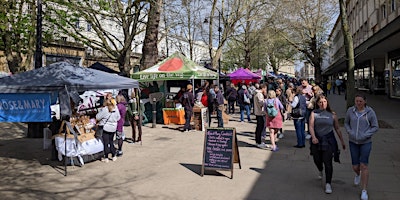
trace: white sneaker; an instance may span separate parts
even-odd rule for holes
[[[361,200],[368,200],[368,195],[366,190],[362,190],[361,196]]]
[[[107,163],[109,162],[109,159],[107,158],[102,158],[101,161]]]
[[[310,139],[311,137],[310,133],[309,135],[308,133],[305,137],[306,139]]]
[[[282,133],[278,135],[279,140],[280,139],[284,138],[284,134]]]
[[[112,161],[116,161],[117,159],[117,157],[115,155],[112,159]]]
[[[266,145],[263,141],[262,143],[257,145],[258,148],[266,148]]]
[[[360,183],[361,176],[360,175],[356,175],[354,179],[354,185],[359,185]]]
[[[323,173],[324,172],[320,171],[319,170],[318,179],[322,179],[323,177]]]
[[[329,194],[333,193],[332,192],[331,184],[327,183],[325,189],[325,193]]]

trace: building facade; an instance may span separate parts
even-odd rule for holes
[[[354,73],[356,81],[355,85],[358,90],[364,90],[376,93],[385,93],[393,98],[400,98],[400,43],[398,42],[400,39],[400,0],[347,0],[346,5],[348,20],[353,39],[355,59],[355,69]],[[341,24],[339,16],[329,38],[329,46],[323,66],[323,74],[336,77],[341,76],[346,77],[346,63]]]

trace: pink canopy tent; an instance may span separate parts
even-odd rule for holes
[[[246,69],[241,68],[229,74],[228,75],[231,80],[232,83],[236,84],[243,81],[247,84],[249,84],[249,82],[258,82],[261,78],[262,77],[254,73],[247,69]]]

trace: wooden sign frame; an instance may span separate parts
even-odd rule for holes
[[[204,176],[205,169],[231,171],[231,180],[233,177],[233,167],[234,163],[238,163],[241,170],[241,166],[239,152],[237,143],[236,128],[208,128],[205,130],[203,154],[203,159],[201,171],[201,176]],[[209,158],[210,154],[219,153],[225,160],[229,158],[229,166],[220,166],[222,167],[215,166],[211,167],[205,165],[209,163]],[[218,146],[214,148],[208,147],[209,143],[207,142],[216,142],[220,139],[226,140],[228,138],[230,141],[231,153],[226,153],[227,148],[217,144],[210,143]],[[217,137],[209,135],[209,131],[213,131],[216,133]],[[232,132],[232,135],[228,135],[223,131]]]

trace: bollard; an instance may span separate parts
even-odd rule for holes
[[[156,107],[156,103],[157,99],[155,98],[152,99],[153,103],[152,105],[153,111],[152,111],[153,113],[152,128],[156,128],[156,112],[157,114]]]

